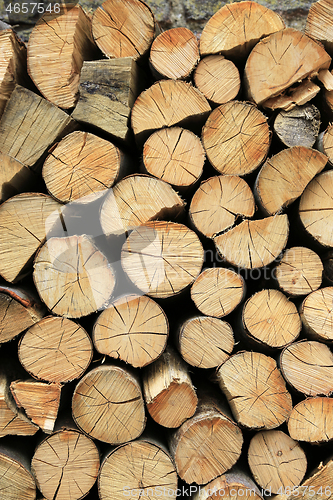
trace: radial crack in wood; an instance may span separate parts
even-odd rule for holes
[[[14,196],[22,192],[25,192],[31,190],[37,180],[37,178],[33,171],[14,158],[11,157],[7,154],[0,153],[0,203],[1,203]]]
[[[309,294],[304,300],[300,308],[300,312],[302,321],[306,334],[317,340],[324,342],[326,341],[331,342],[333,341],[333,313],[332,309],[333,297],[333,287],[325,287]]]
[[[30,470],[30,465],[24,463],[20,458],[19,454],[14,452],[13,454],[5,450],[0,449],[0,475],[1,479],[0,490],[0,495],[7,500],[17,500],[18,498],[21,500],[35,500],[36,496],[36,484]]]
[[[331,0],[320,0],[311,4],[306,21],[305,32],[307,35],[322,42],[329,53],[333,53],[333,30],[331,22],[331,17],[333,14],[333,8]]]
[[[308,398],[294,406],[288,420],[288,431],[291,437],[299,441],[303,441],[315,444],[320,443],[326,443],[333,440],[333,399],[325,397],[315,397],[311,398]]]

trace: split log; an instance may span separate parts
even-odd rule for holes
[[[280,111],[274,121],[274,131],[283,144],[288,147],[299,146],[310,148],[314,145],[318,136],[320,127],[320,111],[313,105],[305,105],[301,106],[297,106],[293,109],[289,111]]]
[[[300,309],[300,313],[305,333],[316,340],[323,342],[333,342],[333,314],[331,305],[333,300],[333,287],[324,287],[308,295],[303,302]]]
[[[36,481],[37,486],[44,496],[49,499],[66,499],[77,500],[82,498],[89,492],[96,480],[98,474],[100,463],[98,450],[93,440],[78,431],[70,429],[64,429],[54,433],[42,441],[36,448],[31,464],[31,468]]]
[[[170,428],[177,428],[195,413],[198,401],[195,390],[190,377],[188,366],[176,352],[168,346],[158,360],[146,367],[143,373],[143,393],[147,409],[151,417],[160,425]]]
[[[246,286],[243,277],[232,270],[225,268],[218,268],[214,267],[205,269],[194,282],[191,288],[191,297],[197,308],[203,315],[220,318],[229,314],[238,306],[245,296],[246,290]]]
[[[68,109],[73,107],[77,103],[80,72],[84,60],[92,59],[98,56],[98,51],[91,34],[91,20],[80,5],[73,5],[69,7],[64,4],[59,3],[59,15],[52,12],[45,13],[32,30],[27,48],[28,64],[28,71],[37,88],[45,98],[60,108]]]
[[[28,329],[20,340],[18,350],[19,360],[26,371],[35,378],[41,380],[56,384],[68,382],[80,377],[85,372],[91,361],[93,353],[92,343],[89,336],[82,326],[68,319],[57,317],[49,316],[44,318],[35,325]]]
[[[280,16],[271,10],[257,3],[248,1],[244,1],[239,3],[232,3],[224,6],[210,18],[203,30],[200,40],[200,51],[202,56],[209,54],[214,54],[221,53],[227,57],[239,59],[245,59],[251,50],[261,38],[282,29],[286,26]]]
[[[150,54],[149,61],[153,76],[157,79],[165,78],[176,79],[188,79],[196,66],[200,59],[198,43],[196,36],[188,29],[184,27],[178,27],[172,29],[166,30],[156,37],[150,48]]]
[[[333,218],[333,201],[331,195],[333,183],[333,170],[322,173],[316,177],[309,183],[301,197],[299,208],[299,213],[300,219],[307,232],[318,242],[324,246],[333,246],[333,234],[331,230]]]
[[[245,500],[262,500],[263,497],[257,486],[251,478],[251,477],[238,469],[234,468],[231,471],[218,477],[203,487],[196,491],[192,497],[192,500],[213,500],[218,495],[226,500],[231,500],[236,497],[241,497]]]
[[[316,444],[319,443],[325,443],[333,440],[333,399],[325,397],[316,397],[312,398],[308,398],[294,406],[288,420],[288,431],[291,437],[299,441],[303,441]]]
[[[102,463],[98,479],[98,486],[99,496],[101,500],[107,500],[111,498],[114,500],[123,500],[124,496],[141,497],[167,496],[162,492],[167,492],[168,499],[176,499],[177,481],[177,474],[173,463],[169,455],[162,446],[152,441],[149,437],[140,439],[120,446],[113,450],[107,455]]]
[[[138,143],[144,142],[147,138],[154,130],[175,125],[182,126],[186,128],[193,128],[202,126],[208,116],[211,109],[206,99],[201,92],[189,83],[183,81],[167,80],[163,80],[156,83],[146,90],[141,93],[135,102],[132,110],[131,121],[132,126],[136,139]]]
[[[130,235],[124,244],[121,253],[121,264],[129,279],[144,293],[153,297],[166,298],[177,294],[191,284],[196,279],[200,272],[203,264],[204,256],[203,248],[197,235],[189,229],[185,225],[162,221],[147,223],[135,229]]]
[[[296,200],[302,194],[306,187],[316,174],[321,173],[327,162],[327,157],[318,151],[301,146],[294,146],[294,147],[283,150],[266,161],[258,174],[255,185],[255,191],[258,201],[266,214],[273,215]]]
[[[11,157],[7,154],[0,153],[0,203],[1,203],[14,196],[22,192],[30,191],[37,180],[37,178],[33,171],[14,158]]]
[[[221,235],[217,235],[214,239],[215,244],[218,251],[227,261],[236,266],[241,268],[252,269],[263,267],[271,263],[280,254],[287,244],[289,229],[288,219],[287,215],[277,215],[260,220],[245,221]]]
[[[215,176],[202,182],[200,186],[193,196],[189,210],[189,216],[196,229],[209,238],[213,238],[220,233],[233,226],[239,216],[246,218],[250,218],[254,215],[255,209],[255,201],[251,189],[244,180],[237,176],[227,175]]]
[[[15,380],[10,385],[10,389],[16,403],[19,408],[23,408],[27,416],[32,422],[40,427],[44,433],[51,433],[54,428],[55,422],[57,418],[60,403],[61,389],[61,384],[49,384],[41,382],[28,380]]]
[[[114,365],[101,365],[86,374],[77,385],[74,391],[72,403],[72,412],[75,423],[87,434],[91,437],[110,444],[121,444],[139,437],[143,432],[145,425],[145,410],[138,375],[130,370]]]
[[[254,106],[248,103],[236,101],[232,101],[222,105],[217,108],[211,113],[202,130],[202,140],[208,159],[214,168],[221,174],[238,175],[244,175],[250,173],[260,166],[267,156],[270,143],[270,133],[268,124],[265,116]]]
[[[112,302],[99,316],[94,324],[93,333],[93,340],[96,350],[101,353],[113,358],[119,359],[136,367],[142,367],[156,360],[161,354],[165,348],[169,331],[168,320],[162,308],[154,301],[150,298],[145,296],[131,295],[125,295]]]
[[[91,238],[86,235],[72,236],[65,238],[50,238],[41,248],[35,258],[33,276],[35,285],[42,300],[53,313],[66,317],[75,318],[81,317],[106,307],[114,290],[115,282],[115,274],[113,268],[102,252],[98,250]]]
[[[307,461],[306,456],[300,445],[289,436],[280,430],[270,430],[257,433],[251,440],[248,451],[248,460],[251,471],[256,482],[263,488],[275,494],[288,487],[292,489],[300,484],[305,474],[307,467]]]
[[[232,356],[218,369],[218,379],[221,390],[225,393],[234,416],[239,425],[252,429],[274,429],[287,420],[292,408],[292,399],[286,388],[285,382],[273,358],[257,352],[243,351]]]
[[[306,21],[305,32],[307,35],[323,43],[327,51],[331,54],[333,51],[333,36],[331,22],[331,16],[333,15],[333,11],[332,2],[329,0],[319,0],[312,4],[310,7]]]
[[[143,224],[155,219],[166,218],[175,218],[183,212],[185,207],[185,203],[169,184],[161,180],[145,175],[140,175],[136,174],[127,177],[121,181],[110,191],[102,205],[100,215],[100,220],[103,231],[106,236],[124,234]]]
[[[30,271],[30,267],[33,256],[38,249],[43,243],[47,233],[52,227],[60,215],[61,205],[49,196],[42,194],[28,193],[26,194],[20,194],[4,202],[0,207],[0,216],[1,220],[0,233],[0,252],[2,256],[0,263],[0,274],[6,281],[11,282],[17,281]]]
[[[261,290],[248,299],[243,308],[242,315],[242,320],[245,336],[262,346],[267,346],[271,348],[281,348],[294,341],[300,334],[302,323],[296,307],[293,302],[289,301],[283,293],[277,290],[269,289],[267,290]]]
[[[47,149],[57,140],[74,130],[77,126],[74,120],[57,107],[36,94],[27,89],[17,85],[8,101],[4,112],[0,121],[0,150],[2,154],[7,154],[37,171],[39,170],[39,165],[35,163],[42,158]]]
[[[333,74],[327,69],[323,69],[318,72],[317,79],[322,83],[326,90],[331,91],[333,90]]]
[[[234,340],[233,331],[230,325],[225,321],[216,318],[204,316],[196,316],[184,322],[180,327],[177,336],[177,345],[181,355],[188,364],[201,368],[213,368],[219,366],[229,358],[234,346]]]
[[[136,59],[145,54],[149,49],[153,41],[155,30],[155,22],[153,14],[149,7],[142,0],[106,0],[95,11],[92,18],[92,30],[93,36],[97,45],[104,54],[110,59],[115,58],[129,57]]]
[[[322,148],[320,148],[323,152],[328,158],[331,164],[333,163],[333,126],[329,125],[323,135],[322,140]]]
[[[190,131],[179,127],[171,127],[159,130],[155,132],[148,138],[143,147],[143,162],[145,170],[150,174],[178,188],[186,188],[193,185],[200,177],[203,170],[205,159],[205,153],[199,137]]]
[[[308,396],[313,396],[322,395],[329,396],[333,391],[333,355],[329,348],[324,344],[316,341],[300,341],[287,346],[282,352],[280,356],[280,364],[281,370],[287,382],[298,391]]]
[[[280,95],[268,99],[261,105],[265,108],[267,108],[273,111],[279,109],[287,111],[293,110],[296,106],[300,106],[304,105],[313,99],[321,90],[319,86],[309,79],[309,77],[299,83],[295,83],[293,87],[289,88]]]
[[[25,455],[25,450],[21,448],[19,452],[17,452],[12,445],[11,448],[1,445],[0,450],[0,475],[1,479],[0,490],[0,495],[7,500],[14,500],[18,499],[25,500],[35,500],[36,496],[36,484],[31,472],[29,459]]]
[[[271,35],[261,41],[254,47],[247,60],[244,73],[244,83],[248,98],[259,105],[265,105],[265,101],[280,94],[295,83],[310,77],[316,73],[321,69],[328,69],[330,65],[331,61],[330,57],[319,43],[305,35],[301,32],[291,28],[287,28]]]
[[[194,73],[194,82],[196,87],[200,90],[210,103],[217,105],[220,105],[235,99],[240,89],[240,75],[238,69],[233,62],[225,58],[221,55],[210,55],[200,61]]]

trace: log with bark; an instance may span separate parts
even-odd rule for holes
[[[11,444],[6,443],[1,445],[0,450],[0,475],[1,479],[0,488],[0,495],[9,500],[15,500],[19,498],[23,500],[34,500],[36,497],[36,485],[31,471],[30,462],[30,458],[26,450],[22,449],[18,452],[15,445],[18,443]]]
[[[299,146],[304,146],[310,148],[314,145],[318,136],[320,128],[320,112],[314,105],[310,104],[309,105],[297,106],[293,109],[289,111],[281,110],[277,115],[274,121],[274,131],[283,144],[288,147]]]

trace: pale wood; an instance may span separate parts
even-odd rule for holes
[[[1,220],[0,233],[0,252],[2,256],[0,262],[0,273],[6,281],[13,282],[18,280],[30,271],[31,260],[34,254],[43,243],[47,233],[52,227],[58,218],[60,214],[61,205],[49,196],[43,194],[31,193],[17,195],[4,202],[0,207],[0,216]]]
[[[325,443],[333,440],[333,399],[325,397],[314,397],[312,398],[308,398],[295,405],[288,419],[288,431],[291,437],[298,441],[303,441],[313,443]]]
[[[179,127],[170,127],[156,131],[148,138],[143,147],[143,163],[145,168],[148,173],[171,184],[179,188],[187,187],[192,185],[198,180],[202,173],[205,160],[205,153],[199,137],[190,131]]]
[[[167,183],[159,179],[146,175],[133,174],[122,180],[109,192],[102,205],[100,213],[100,218],[101,226],[105,235],[119,235],[125,233],[151,220],[163,218],[175,218],[184,212],[185,203],[173,188]]]
[[[7,154],[0,153],[0,203],[22,192],[31,190],[37,179],[33,171],[14,158],[11,157]]]
[[[318,109],[313,105],[305,105],[301,106],[297,106],[293,109],[289,111],[280,110],[274,121],[274,131],[284,145],[288,147],[299,146],[304,146],[310,148],[314,145],[318,136],[320,127],[320,114]]]
[[[190,285],[198,276],[202,268],[204,256],[203,248],[197,235],[184,225],[161,221],[147,223],[135,229],[130,235],[124,244],[121,253],[121,263],[125,272],[132,282],[144,293],[152,297],[166,298],[175,295]]]
[[[38,292],[42,300],[54,314],[59,314],[65,317],[74,318],[85,316],[100,309],[105,308],[112,295],[115,285],[115,271],[105,256],[96,246],[92,238],[86,235],[79,236],[75,235],[63,238],[52,237],[41,248],[35,258],[33,278]]]
[[[280,94],[295,83],[300,81],[316,73],[321,69],[328,69],[331,61],[330,57],[320,44],[299,31],[292,28],[288,28],[271,35],[259,42],[252,51],[247,60],[244,73],[244,81],[248,98],[252,100],[259,105],[264,104],[267,99],[274,97]]]
[[[74,391],[72,403],[72,414],[77,425],[87,434],[91,437],[110,444],[121,444],[139,437],[143,432],[145,425],[145,409],[138,374],[116,365],[101,365],[86,374],[77,385]]]
[[[274,359],[261,353],[244,351],[231,356],[218,370],[218,376],[220,388],[225,394],[237,423],[245,427],[253,429],[274,429],[287,420],[292,408],[292,399],[286,388],[285,382],[278,368]]]
[[[0,488],[0,495],[7,500],[35,500],[36,496],[36,484],[30,470],[30,465],[27,459],[22,459],[23,452],[17,454],[14,450],[13,454],[10,450],[5,449],[1,446],[0,453],[0,475],[1,479]]]
[[[149,61],[153,74],[156,79],[164,78],[177,79],[188,79],[200,59],[198,42],[194,33],[187,28],[183,27],[177,27],[163,32],[156,37],[151,46]]]
[[[292,489],[300,484],[305,474],[307,467],[307,461],[305,453],[297,442],[285,433],[279,430],[270,430],[257,433],[251,440],[248,451],[248,460],[251,471],[255,480],[260,487],[264,489],[269,489],[274,494],[278,493],[279,489],[289,487]]]
[[[223,104],[234,99],[237,95],[240,89],[240,75],[237,66],[231,61],[227,59],[222,55],[211,55],[202,59],[195,70],[194,75],[194,81],[195,85],[211,103],[218,105]]]
[[[93,351],[91,339],[83,327],[72,321],[66,318],[50,316],[47,316],[30,328],[27,331],[20,340],[18,350],[19,360],[27,372],[31,374],[34,378],[52,383],[62,383],[70,381],[80,377],[87,369],[92,359]]]
[[[44,14],[34,27],[30,35],[27,49],[28,61],[28,71],[37,88],[45,98],[60,108],[68,109],[74,107],[79,97],[78,91],[81,68],[84,60],[93,59],[98,53],[91,34],[91,20],[79,4],[69,6],[59,4],[60,13],[56,16],[53,12]]]
[[[192,500],[214,500],[217,495],[221,496],[226,500],[232,500],[235,496],[244,498],[244,500],[262,500],[262,494],[250,476],[239,469],[233,468],[231,471],[218,477],[193,494]]]
[[[99,453],[94,441],[82,433],[71,429],[64,429],[54,433],[42,441],[36,448],[31,464],[31,468],[35,478],[37,486],[44,496],[49,499],[65,500],[69,499],[76,500],[83,498],[89,491],[92,487],[97,477],[100,464]]]
[[[283,29],[285,25],[283,21],[279,15],[271,10],[255,2],[244,1],[225,5],[209,19],[203,30],[200,40],[200,51],[202,55],[221,53],[227,57],[236,58],[246,58],[251,50],[260,39],[270,34]]]
[[[319,71],[317,77],[319,81],[323,84],[326,90],[331,91],[333,90],[333,75],[328,69],[324,69]]]
[[[215,236],[214,241],[217,249],[222,256],[229,262],[238,267],[249,269],[259,268],[270,264],[282,251],[286,245],[288,237],[289,229],[288,219],[287,215],[276,215],[264,219],[249,221],[245,221],[221,235]]]
[[[109,58],[114,58],[129,57],[136,59],[145,54],[149,49],[153,41],[155,29],[155,22],[153,14],[149,7],[142,0],[107,0],[95,10],[92,19],[92,32],[96,43],[102,52]]]
[[[275,269],[275,276],[279,286],[282,291],[293,296],[306,295],[318,289],[321,285],[322,281],[323,265],[319,256],[313,251],[308,248],[299,246],[287,249],[279,263]]]
[[[154,130],[175,125],[188,127],[202,126],[209,114],[211,108],[203,94],[191,84],[183,81],[169,80],[163,80],[154,84],[148,89],[142,92],[135,102],[132,110],[131,123],[137,142],[142,143]]]
[[[304,300],[300,308],[300,313],[302,321],[306,334],[319,341],[326,341],[333,342],[333,314],[331,305],[333,298],[333,287],[325,287],[309,294]]]
[[[213,238],[219,233],[233,226],[238,217],[250,218],[254,215],[255,209],[255,203],[253,194],[248,184],[241,178],[237,176],[227,175],[215,176],[203,181],[193,196],[189,209],[190,220],[199,231],[207,237]]]
[[[194,282],[191,288],[191,297],[199,311],[204,315],[220,318],[226,316],[238,306],[245,296],[246,290],[245,282],[241,275],[229,269],[213,267],[205,269]]]
[[[329,348],[324,344],[316,341],[300,341],[292,344],[284,349],[280,356],[280,366],[283,374],[288,383],[298,391],[308,396],[324,395],[329,396],[333,391],[333,355]]]
[[[267,108],[273,111],[279,109],[287,111],[293,110],[296,106],[300,106],[304,105],[313,99],[321,90],[319,86],[309,79],[310,77],[296,84],[292,88],[288,88],[286,92],[268,99],[261,105],[265,108]]]
[[[333,284],[333,254],[332,250],[328,250],[328,252],[324,253],[321,258],[324,267],[323,276],[323,280],[326,285],[332,286]]]
[[[101,466],[98,481],[98,486],[99,496],[101,500],[123,500],[124,496],[130,495],[129,491],[135,491],[139,495],[152,498],[157,497],[161,491],[163,496],[164,487],[168,493],[168,498],[172,499],[176,499],[177,481],[177,474],[173,463],[168,453],[160,446],[146,438],[141,438],[137,440],[120,446],[108,453]]]
[[[260,166],[267,156],[270,143],[270,132],[266,117],[253,105],[245,102],[236,101],[232,101],[218,107],[211,113],[202,130],[202,140],[208,159],[214,168],[221,174],[238,175],[244,175],[250,173]]]
[[[195,389],[192,383],[188,366],[178,354],[169,345],[158,360],[146,367],[143,373],[143,393],[147,409],[151,417],[160,425],[170,428],[174,428],[178,427],[195,413],[198,401]]]
[[[30,380],[15,380],[10,385],[10,389],[15,401],[19,408],[23,408],[26,414],[30,420],[41,428],[44,433],[51,433],[54,429],[55,422],[57,417],[60,403],[61,389],[61,385],[56,383],[51,384]]]
[[[327,156],[331,164],[332,162],[333,164],[333,126],[329,125],[325,131],[322,138],[322,150]]]
[[[333,28],[331,22],[331,17],[333,13],[333,5],[331,0],[320,0],[311,4],[308,14],[305,29],[305,33],[310,36],[322,42],[329,53],[333,53]]]
[[[269,289],[267,290],[261,290],[248,299],[243,308],[242,315],[242,321],[245,333],[252,340],[259,342],[259,344],[273,348],[281,348],[293,341],[299,336],[302,327],[302,323],[296,307],[294,303],[288,300],[286,296],[278,290]]]
[[[227,360],[233,349],[234,345],[234,340],[233,331],[230,325],[225,321],[216,318],[204,316],[196,316],[187,320],[181,325],[177,334],[177,342],[180,353],[185,361],[191,365],[201,368],[213,368],[218,366]]]
[[[97,319],[94,325],[93,332],[93,339],[94,345],[97,351],[110,357],[123,360],[135,367],[142,367],[156,360],[161,354],[165,348],[169,331],[168,320],[161,306],[148,297],[131,294],[123,296],[112,302],[107,309],[102,312]]]
[[[0,121],[0,151],[11,156],[27,166],[33,167],[33,169],[38,170],[39,166],[34,164],[44,155],[48,147],[65,135],[73,131],[77,126],[74,120],[63,111],[51,103],[27,89],[17,85],[11,95]]]

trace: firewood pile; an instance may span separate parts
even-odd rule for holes
[[[0,30],[0,452],[0,500],[77,500],[84,498],[106,500],[169,498],[262,500],[276,495],[277,500],[333,499],[333,265],[333,88],[331,61],[333,54],[333,0],[319,0],[310,9],[304,33],[286,26],[278,14],[252,1],[226,4],[208,21],[199,39],[187,28],[174,28],[160,33],[150,8],[140,0],[107,0],[89,15],[78,5],[52,4],[33,28],[27,47],[11,28]]]

